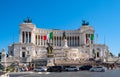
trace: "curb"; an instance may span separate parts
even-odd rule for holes
[[[50,74],[50,72],[34,72],[30,71],[32,72],[9,72],[9,74],[19,74],[30,73],[42,74]]]

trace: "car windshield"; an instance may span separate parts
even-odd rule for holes
[[[97,68],[103,68],[101,67],[94,67]]]
[[[43,69],[40,67],[38,68],[36,69]]]
[[[71,67],[69,68],[77,68],[73,66]]]

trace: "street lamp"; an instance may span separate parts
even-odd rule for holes
[[[5,70],[6,73],[6,52],[4,48],[2,50],[2,58],[1,59],[4,64]]]

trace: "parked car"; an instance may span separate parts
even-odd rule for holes
[[[61,66],[63,67],[62,70],[62,71],[66,71],[66,67],[67,68],[71,66]]]
[[[3,70],[4,68],[4,67],[0,62],[0,70]]]
[[[39,68],[35,68],[34,71],[39,72],[43,72],[47,71],[47,68],[45,67],[37,67]]]
[[[105,72],[105,68],[101,66],[97,66],[92,68],[88,71],[93,72]]]
[[[69,66],[71,67],[67,67],[66,66],[65,71],[78,71],[77,67],[75,66]]]
[[[47,71],[50,72],[61,72],[62,70],[62,66],[51,66],[49,67],[48,67]]]
[[[79,70],[82,70],[80,71],[84,70],[88,70],[92,68],[92,66],[90,65],[87,65],[79,67]]]

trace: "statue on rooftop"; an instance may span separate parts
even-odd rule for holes
[[[89,22],[87,22],[84,20],[82,20],[82,26],[89,25]]]
[[[33,21],[29,18],[31,17],[27,17],[27,19],[24,19],[24,23],[31,23]]]

